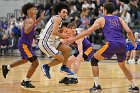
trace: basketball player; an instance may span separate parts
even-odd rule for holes
[[[100,86],[98,78],[99,78],[99,71],[98,64],[99,60],[102,60],[106,58],[110,58],[115,54],[116,54],[118,63],[121,69],[127,78],[130,82],[130,86],[131,86],[129,89],[130,92],[139,92],[139,88],[136,85],[133,79],[132,75],[126,67],[125,65],[126,55],[126,44],[124,36],[123,38],[122,29],[124,28],[130,38],[130,40],[135,48],[137,47],[136,43],[135,42],[133,34],[129,27],[126,24],[123,19],[113,15],[112,14],[115,9],[114,4],[110,2],[104,4],[104,14],[105,16],[98,19],[97,19],[94,23],[90,28],[79,35],[71,39],[67,40],[67,42],[66,44],[74,42],[74,41],[89,35],[93,32],[97,30],[100,26],[103,30],[103,32],[105,37],[106,43],[101,49],[96,52],[91,60],[92,69],[94,77],[94,85],[90,90],[91,93],[94,92],[100,92],[101,90],[101,86]]]
[[[61,42],[61,38],[67,38],[67,35],[66,34],[62,34],[59,32],[59,28],[60,28],[62,23],[62,19],[65,19],[66,15],[67,16],[69,9],[68,5],[66,3],[60,2],[58,3],[56,3],[54,7],[53,7],[55,15],[51,17],[43,31],[40,34],[39,47],[41,51],[45,53],[46,55],[51,56],[56,59],[52,60],[49,64],[44,64],[42,65],[42,69],[44,73],[45,76],[49,79],[51,78],[50,71],[50,67],[60,64],[62,61],[63,63],[63,64],[60,70],[66,72],[68,74],[75,74],[69,70],[66,66],[68,58],[70,54],[70,47],[66,45]]]
[[[21,33],[21,36],[18,41],[18,48],[21,54],[22,59],[20,60],[18,60],[13,63],[9,65],[2,65],[2,70],[4,78],[6,78],[6,76],[11,69],[12,68],[23,64],[28,62],[29,60],[31,63],[31,65],[24,80],[22,81],[21,86],[28,88],[35,88],[35,86],[31,84],[31,81],[29,80],[34,73],[39,64],[36,56],[34,51],[32,49],[31,44],[32,46],[33,36],[34,38],[36,24],[42,19],[44,18],[44,12],[42,12],[40,17],[37,21],[36,18],[36,9],[34,5],[35,4],[29,3],[25,4],[22,8],[22,11],[26,17],[26,18],[24,22]]]
[[[90,42],[85,38],[81,38],[83,39],[76,40],[74,43],[70,44],[76,48],[75,53],[71,56],[69,57],[68,62],[67,64],[68,68],[72,68],[70,69],[76,74],[71,77],[73,78],[65,77],[60,81],[58,82],[61,83],[70,84],[74,84],[78,83],[77,74],[79,70],[80,66],[80,63],[83,62],[83,61],[88,59],[89,61],[93,56],[94,51],[93,49]],[[63,28],[63,30],[67,30],[66,34],[67,33],[69,32],[67,31],[72,32],[71,35],[71,37],[76,37],[74,36],[78,35],[78,32],[76,28],[76,24],[74,23],[70,23],[67,27],[69,28]]]

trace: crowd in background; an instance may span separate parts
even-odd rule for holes
[[[60,1],[64,1],[69,3],[70,8],[70,12],[68,16],[67,16],[65,20],[63,20],[63,24],[67,24],[71,22],[75,22],[77,24],[77,28],[79,28],[88,29],[94,22],[97,18],[105,16],[103,14],[103,4],[108,1],[114,3],[115,7],[116,11],[115,9],[114,15],[118,16],[124,19],[127,24],[128,24],[130,28],[132,28],[135,35],[136,35],[137,32],[138,44],[140,44],[140,20],[140,1],[138,0],[51,0],[44,6],[45,5],[37,4],[36,6],[38,10],[37,19],[39,16],[40,12],[44,11],[45,9],[46,13],[45,15],[46,15],[45,19],[40,22],[37,26],[36,30],[36,34],[35,37],[38,38],[40,32],[45,26],[45,25],[49,19],[53,14],[53,4],[58,2]],[[14,49],[17,49],[17,43],[21,33],[24,17],[22,16],[17,19],[12,15],[10,19],[9,20],[4,22],[0,22],[0,55],[12,55]],[[88,37],[89,41],[93,43],[93,45],[96,44],[100,44],[100,45],[104,44],[104,36],[102,32],[102,29],[101,28]],[[34,39],[32,45],[34,50],[38,50],[38,45],[37,47],[38,40],[36,39]],[[129,43],[127,39],[127,36],[124,30],[124,35],[126,39],[126,42]],[[135,49],[130,49],[128,50],[129,52],[133,50]],[[140,50],[140,49],[136,49],[139,50]],[[133,57],[132,60],[134,59]]]

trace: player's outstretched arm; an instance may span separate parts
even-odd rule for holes
[[[122,18],[119,18],[122,25],[122,26],[127,33],[130,40],[135,48],[137,47],[136,42],[135,44],[135,39],[132,31],[131,30]]]
[[[101,28],[101,18],[100,18],[96,20],[95,20],[94,24],[87,30],[84,31],[80,34],[73,38],[68,39],[67,42],[64,43],[68,44],[73,43],[75,41],[81,38],[83,38],[89,35],[93,32],[96,31],[100,26]]]

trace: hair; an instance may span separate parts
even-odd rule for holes
[[[56,13],[56,15],[60,12],[61,12],[62,9],[67,9],[68,13],[70,12],[69,5],[65,2],[60,2],[56,3],[53,7],[53,11],[55,15]]]
[[[31,8],[35,7],[36,6],[32,3],[28,3],[26,4],[22,7],[22,11],[24,15],[27,15],[27,11]]]
[[[108,2],[103,5],[106,10],[107,10],[107,14],[112,14],[115,10],[115,6],[112,2]]]
[[[68,24],[67,27],[68,28],[74,28],[72,27],[76,28],[77,26],[75,22],[72,22]]]

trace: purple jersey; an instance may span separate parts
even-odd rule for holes
[[[24,26],[23,28],[22,26],[21,36],[18,41],[18,45],[24,44],[28,45],[32,45],[32,42],[34,38],[35,32],[35,25],[32,30],[27,34],[25,34]]]
[[[98,54],[104,57],[104,58],[108,58],[108,59],[112,58],[112,57],[115,53],[117,57],[117,61],[120,62],[124,62],[126,58],[126,42],[123,36],[122,32],[122,28],[119,18],[116,16],[106,16],[104,17],[105,19],[105,24],[103,28],[103,32],[106,40],[106,44],[100,49],[97,51],[97,55]]]
[[[31,45],[32,45],[33,40],[35,32],[35,25],[32,30],[27,34],[25,34],[24,26],[22,29],[21,36],[18,42],[18,48],[21,54],[22,59],[28,59],[33,57],[36,56],[35,52],[33,50]]]
[[[105,24],[103,28],[103,32],[105,37],[106,42],[113,42],[116,43],[114,42],[121,43],[126,43],[125,40],[124,35],[123,37],[122,26],[118,17],[116,16],[104,16],[105,20]]]

